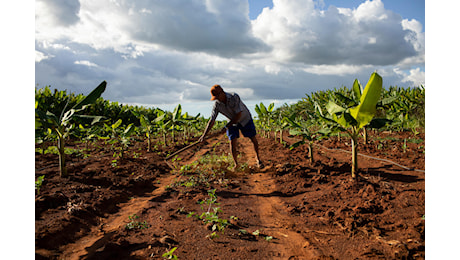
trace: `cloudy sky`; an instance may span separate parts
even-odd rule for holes
[[[35,0],[35,82],[38,87],[49,85],[54,88],[86,94],[103,80],[108,81],[108,87],[103,97],[112,101],[148,106],[154,105],[170,111],[176,104],[182,104],[188,113],[209,116],[211,107],[209,87],[219,83],[225,90],[238,92],[243,99],[251,108],[255,103],[275,101],[279,104],[300,99],[310,92],[351,85],[356,77],[365,85],[371,73],[376,70],[384,78],[384,86],[414,87],[425,83],[425,0],[352,0],[348,1],[330,0],[167,0],[65,0]]]

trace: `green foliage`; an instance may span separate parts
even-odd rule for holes
[[[177,256],[173,254],[174,252],[177,248],[178,247],[175,247],[173,248],[169,251],[163,254],[162,257],[166,259],[172,259],[177,260],[178,258]]]
[[[150,227],[146,221],[140,222],[136,220],[140,217],[135,214],[132,215],[128,216],[128,217],[130,221],[129,223],[125,225],[125,228],[129,230],[136,229],[146,229]]]
[[[36,107],[35,111],[36,115],[36,122],[35,124],[36,128],[52,129],[56,133],[58,141],[59,159],[60,173],[62,178],[67,176],[67,170],[65,164],[65,155],[64,151],[65,143],[65,139],[74,127],[74,126],[71,122],[74,118],[80,116],[78,113],[85,109],[89,105],[93,103],[105,91],[107,82],[103,81],[100,85],[93,90],[88,96],[79,98],[75,104],[68,109],[69,105],[73,100],[69,97],[65,97],[61,91],[58,96],[60,99],[67,98],[67,101],[64,107],[58,113],[54,113],[48,110],[42,110],[47,107],[45,106],[40,107],[40,101],[36,99]],[[93,121],[99,121],[101,117],[93,117]],[[89,119],[89,116],[85,117]]]
[[[259,129],[263,131],[264,135],[267,135],[267,133],[274,130],[272,128],[275,121],[275,113],[273,112],[274,108],[274,103],[271,103],[268,107],[268,108],[262,103],[261,102],[259,106],[256,103],[255,110],[258,116],[258,120],[256,122],[258,126]]]
[[[182,175],[182,180],[177,182],[175,186],[180,186],[191,187],[200,186],[209,187],[211,183],[218,180],[222,183],[227,183],[223,179],[234,161],[230,155],[224,155],[208,154],[189,164],[184,165],[179,169],[178,173]],[[241,167],[242,170],[246,168],[248,164],[242,164]]]
[[[311,130],[311,126],[307,125],[307,121],[299,120],[297,119],[295,113],[289,117],[285,117],[284,120],[286,122],[290,129],[289,133],[292,135],[299,136],[303,139],[291,145],[289,149],[293,149],[301,145],[306,143],[308,140],[309,153],[310,163],[314,163],[314,159],[313,146],[314,142],[322,139],[330,135],[333,132],[329,129],[323,128],[316,131]]]
[[[35,188],[37,192],[37,194],[40,194],[40,190],[45,177],[45,175],[41,175],[43,176],[39,176],[35,182]]]
[[[148,117],[148,116],[137,111],[132,111],[132,112],[135,116],[139,118],[140,124],[140,128],[143,133],[145,133],[148,143],[147,152],[151,151],[151,140],[153,133],[154,135],[155,130],[159,129],[159,123],[163,121],[165,117],[165,113],[163,111],[159,110],[157,111],[159,112],[155,113],[156,117],[155,119],[151,121]]]
[[[202,220],[203,223],[212,225],[211,229],[213,232],[208,237],[212,239],[218,237],[216,231],[224,232],[225,227],[229,225],[228,219],[223,219],[219,218],[218,214],[222,212],[217,201],[217,196],[215,195],[216,189],[208,190],[209,198],[203,201],[199,202],[202,210],[208,209],[200,215],[196,214],[192,212],[188,214],[188,217],[191,217],[195,215],[198,219]]]
[[[346,97],[340,93],[336,93],[336,100],[340,100],[341,104],[337,104],[334,100],[329,101],[326,106],[329,117],[324,115],[320,112],[321,117],[330,124],[330,131],[342,131],[347,133],[351,137],[352,143],[352,177],[355,178],[356,176],[358,164],[357,159],[357,151],[359,130],[370,123],[373,119],[376,112],[376,107],[381,95],[383,80],[375,71],[371,76],[365,88],[363,93],[361,93],[362,88],[358,80],[355,80],[353,87],[353,92],[356,99]],[[359,96],[359,101],[356,100]]]
[[[50,141],[57,141],[58,154],[66,155],[65,142],[66,138],[75,138],[86,142],[86,150],[94,139],[103,139],[110,143],[116,158],[123,156],[123,151],[134,141],[145,136],[148,144],[146,150],[150,151],[159,145],[179,145],[189,143],[190,139],[201,134],[208,121],[200,115],[192,116],[183,111],[179,103],[171,113],[160,109],[126,105],[108,101],[99,96],[105,91],[105,80],[87,96],[74,94],[56,90],[52,91],[49,86],[35,90],[36,121],[35,136],[36,144],[41,144],[37,151],[44,153],[54,148],[46,148]],[[397,131],[411,131],[415,137],[424,131],[425,99],[425,87],[408,88],[393,86],[383,90],[381,79],[375,72],[371,77],[366,88],[362,88],[358,80],[354,81],[351,89],[344,86],[331,90],[308,93],[297,103],[274,108],[274,102],[267,106],[262,103],[255,106],[257,117],[255,123],[264,136],[270,136],[273,132],[276,140],[278,132],[282,144],[282,132],[288,130],[290,134],[299,136],[303,139],[290,147],[294,148],[303,143],[311,144],[333,133],[345,132],[357,140],[358,130],[369,128]],[[190,171],[196,171],[200,173],[190,178],[182,185],[209,185],[209,180],[223,177],[226,171],[225,160],[211,160],[188,166]],[[59,156],[61,176],[66,176],[65,156]],[[220,129],[225,123],[216,121],[215,128]],[[372,90],[367,86],[375,84],[380,91]],[[205,168],[205,164],[213,165],[211,169]],[[81,114],[84,109],[85,115]]]

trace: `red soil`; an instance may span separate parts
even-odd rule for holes
[[[166,152],[173,152],[181,147],[169,147],[159,152],[146,152],[146,143],[137,142],[114,166],[110,147],[101,143],[93,148],[88,157],[70,155],[67,162],[69,178],[59,178],[57,155],[42,155],[36,152],[36,177],[46,175],[35,205],[36,259],[163,259],[162,255],[175,247],[174,255],[181,259],[423,259],[425,255],[425,213],[424,134],[399,133],[385,134],[370,133],[369,145],[359,144],[359,153],[387,160],[385,161],[359,156],[360,179],[351,180],[351,158],[349,141],[343,137],[340,143],[336,137],[318,142],[314,152],[315,163],[310,164],[306,145],[291,150],[271,139],[259,138],[261,156],[266,166],[262,170],[255,167],[254,151],[249,140],[245,138],[240,139],[241,162],[247,161],[250,168],[242,172],[228,172],[223,183],[217,179],[207,187],[192,187],[174,186],[180,176],[172,172],[164,160]],[[193,217],[186,217],[189,212],[204,212],[197,202],[208,199],[207,189],[215,188],[220,209],[219,218],[228,220],[231,224],[216,238],[210,240],[211,228]],[[217,154],[228,153],[229,147],[225,136],[211,138],[207,144],[199,145],[180,154],[182,161],[175,162],[182,165],[196,160],[207,153]],[[140,217],[136,221],[145,222],[148,228],[127,230],[126,225],[134,214]],[[294,143],[292,139],[284,137],[288,144]],[[70,143],[69,147],[85,146]]]

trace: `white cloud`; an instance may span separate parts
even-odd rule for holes
[[[82,61],[75,61],[74,64],[87,66],[90,67],[98,67],[98,65],[89,61],[85,60],[80,60]]]
[[[385,10],[383,3],[379,0],[369,1],[371,0],[366,0],[365,2],[360,5],[357,9],[353,11],[353,15],[352,17],[358,22],[373,22],[377,20],[379,20],[383,21],[388,19],[392,15],[389,11]]]
[[[273,48],[273,57],[279,60],[301,62],[306,64],[319,65],[354,64],[387,65],[396,63],[408,57],[415,55],[418,49],[414,48],[413,43],[410,39],[413,28],[409,26],[403,26],[401,16],[384,8],[383,4],[380,0],[366,1],[355,10],[345,9],[339,9],[333,6],[324,11],[316,9],[313,0],[276,0],[272,9],[266,9],[253,23],[254,34]]]
[[[394,68],[394,72],[402,78],[400,82],[408,83],[409,87],[416,86],[425,85],[425,72],[420,70],[420,68],[411,69],[410,68],[409,73],[402,71],[398,68]]]
[[[415,68],[417,69],[412,69],[410,70],[410,74],[403,79],[402,82],[410,82],[415,86],[425,85],[425,73],[424,71],[420,71],[420,68]]]
[[[385,73],[384,82],[389,85],[400,85],[423,81],[424,72],[415,68],[424,65],[424,33],[420,23],[414,20],[404,20],[397,14],[385,8],[380,0],[366,1],[355,9],[329,7],[323,11],[324,1],[302,0],[275,0],[272,8],[265,8],[256,20],[250,21],[248,15],[248,2],[239,0],[226,1],[222,0],[163,1],[153,0],[122,1],[83,0],[78,1],[36,0],[35,57],[35,71],[36,83],[58,87],[81,93],[87,93],[103,80],[109,82],[104,98],[124,103],[157,104],[203,101],[209,101],[209,87],[220,83],[226,90],[238,92],[245,101],[301,98],[308,92],[351,84],[356,77],[365,82],[375,69]]]
[[[356,74],[362,71],[362,70],[370,68],[372,66],[366,65],[368,66],[349,65],[341,64],[339,65],[317,65],[309,66],[303,69],[306,72],[318,75],[349,75]]]
[[[75,24],[80,20],[78,15],[80,8],[80,4],[79,0],[68,0],[64,1],[60,0],[36,0],[36,14],[40,20],[45,20],[49,25],[62,27],[70,26]]]
[[[35,62],[40,62],[40,61],[48,59],[52,57],[53,56],[48,56],[43,53],[39,51],[35,51]]]

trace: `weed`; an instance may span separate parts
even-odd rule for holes
[[[111,166],[115,168],[116,168],[118,164],[118,160],[116,159],[115,159],[111,161]]]
[[[269,242],[274,238],[271,236],[265,236],[264,239]]]
[[[208,238],[212,240],[213,239],[218,237],[218,236],[216,232],[214,232],[210,234],[205,237]]]
[[[133,152],[133,159],[135,159],[139,158],[139,157],[141,154],[142,153]]]
[[[203,186],[209,188],[212,182],[217,183],[225,185],[226,181],[224,178],[226,173],[228,172],[233,160],[231,156],[221,155],[205,155],[198,160],[180,167],[176,166],[176,170],[183,178],[175,183],[175,186],[181,186],[190,187]],[[247,164],[243,164],[242,168],[246,170],[248,168]]]
[[[45,175],[41,175],[43,176],[39,176],[37,180],[35,182],[35,189],[37,190],[37,194],[40,194],[40,189],[42,185]]]
[[[163,254],[162,257],[166,259],[173,259],[177,260],[178,258],[177,256],[173,254],[174,252],[177,248],[178,247],[175,247],[173,248],[169,251]]]
[[[211,229],[213,233],[207,236],[211,239],[218,237],[217,233],[214,231],[219,231],[223,233],[225,228],[229,223],[227,219],[222,219],[217,215],[223,211],[218,207],[219,203],[217,203],[217,197],[215,194],[216,189],[208,190],[209,198],[198,203],[201,205],[201,209],[205,211],[205,205],[207,205],[207,210],[200,215],[199,215],[194,212],[190,212],[187,216],[188,217],[196,216],[196,218],[202,220],[206,224],[210,224],[212,225]]]
[[[44,150],[41,148],[35,148],[35,152],[37,152],[43,154],[54,154],[58,155],[59,153],[57,146],[49,146]],[[82,152],[78,149],[70,148],[66,147],[64,148],[64,152],[66,155],[70,155],[73,154],[77,156],[83,156]]]
[[[136,229],[145,229],[149,228],[149,227],[146,221],[140,222],[135,220],[139,218],[140,217],[135,214],[134,214],[128,217],[130,221],[128,224],[126,224],[125,228],[129,230]]]

